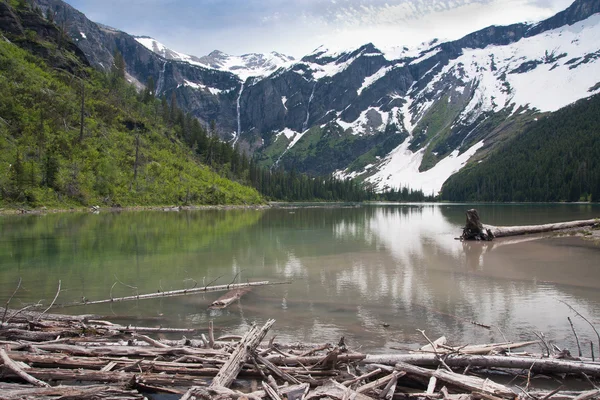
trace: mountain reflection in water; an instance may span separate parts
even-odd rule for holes
[[[186,326],[204,329],[211,318],[220,333],[241,333],[253,322],[276,318],[275,332],[280,340],[336,343],[341,336],[362,349],[383,352],[424,342],[417,329],[424,329],[430,338],[445,335],[455,344],[504,341],[502,333],[510,340],[532,339],[540,330],[560,347],[576,348],[566,316],[574,316],[563,300],[600,325],[600,247],[584,239],[530,236],[467,244],[456,240],[464,223],[464,211],[473,205],[414,205],[382,204],[357,207],[302,207],[294,209],[203,211],[174,213],[144,212],[93,215],[72,214],[0,218],[3,236],[0,242],[0,296],[7,299],[21,276],[24,284],[12,306],[53,298],[59,278],[63,284],[59,302],[106,298],[112,296],[131,295],[133,290],[121,284],[113,286],[117,279],[143,293],[204,285],[216,279],[216,285],[234,280],[294,280],[293,284],[256,288],[227,310],[207,310],[207,306],[221,294],[212,294],[63,309],[72,313],[82,312],[124,317],[126,322],[153,324],[157,316],[163,325]],[[498,225],[529,224],[591,218],[600,215],[600,207],[589,205],[477,205],[484,222]],[[587,343],[596,336],[581,319],[573,318],[581,341]],[[493,327],[488,329],[472,324],[471,320]]]

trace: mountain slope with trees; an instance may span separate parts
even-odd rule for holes
[[[446,181],[442,189],[442,199],[452,201],[520,201],[543,202],[568,201],[600,201],[600,100],[600,95],[595,95],[539,119],[520,134],[512,138],[482,161],[466,167]]]
[[[177,204],[256,204],[264,201],[256,190],[225,178],[201,163],[199,158],[185,143],[184,134],[173,121],[183,115],[177,113],[176,104],[170,105],[156,100],[150,88],[139,93],[125,81],[125,64],[117,52],[111,73],[103,74],[92,69],[81,51],[72,43],[63,30],[43,17],[41,11],[22,0],[2,0],[0,7],[0,204],[39,206],[124,205]],[[202,137],[203,127],[184,118],[192,135]]]

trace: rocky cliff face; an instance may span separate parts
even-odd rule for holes
[[[444,181],[467,162],[481,159],[507,136],[532,123],[540,112],[552,112],[574,101],[598,92],[600,47],[600,0],[577,0],[569,8],[553,17],[533,25],[492,26],[455,41],[424,43],[416,48],[378,49],[370,43],[350,51],[336,53],[320,48],[298,61],[287,60],[271,73],[234,73],[230,56],[215,52],[203,58],[188,56],[151,47],[152,51],[130,35],[95,24],[59,0],[36,0],[43,6],[56,11],[56,18],[66,21],[69,32],[92,63],[102,68],[110,68],[114,48],[123,53],[132,81],[145,82],[150,75],[157,83],[158,96],[176,94],[179,104],[204,122],[215,119],[222,137],[256,154],[262,163],[316,173],[332,173],[365,179],[380,189],[405,185],[431,193],[439,190]],[[265,59],[250,55],[248,62],[265,63]]]

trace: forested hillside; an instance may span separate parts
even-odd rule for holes
[[[557,201],[600,201],[600,94],[578,102],[540,119],[534,123],[521,134],[514,137],[480,163],[470,165],[446,181],[442,190],[442,199],[453,201],[540,201],[544,202]]]
[[[155,82],[150,78],[144,91],[139,92],[126,81],[126,66],[122,56],[116,51],[114,66],[108,74],[91,69],[83,53],[69,40],[63,29],[54,24],[51,18],[22,0],[0,1],[1,38],[0,43],[0,142],[0,204],[56,207],[90,205],[111,206],[169,204],[255,204],[263,201],[256,189],[269,199],[284,200],[363,200],[372,195],[356,182],[331,178],[314,178],[296,173],[259,167],[241,152],[219,139],[213,122],[210,128],[201,125],[198,120],[179,108],[175,97],[155,99]]]
[[[163,106],[149,91],[138,93],[125,81],[124,64],[118,61],[108,75],[98,73],[91,68],[83,55],[57,26],[43,18],[40,12],[23,1],[0,2],[1,33],[0,44],[0,203],[5,204],[25,204],[31,206],[103,205],[190,204],[253,204],[262,202],[261,196],[255,190],[222,177],[199,162],[166,116],[174,110]]]

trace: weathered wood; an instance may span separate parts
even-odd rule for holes
[[[134,334],[134,338],[141,340],[153,346],[160,348],[170,348],[172,347],[168,345],[160,342],[145,335],[138,334]]]
[[[600,392],[599,388],[594,390],[588,391],[581,394],[574,398],[574,400],[584,400],[595,399],[600,398]]]
[[[495,237],[499,238],[504,237],[547,232],[575,228],[588,227],[596,225],[600,225],[600,219],[589,219],[587,220],[580,220],[567,222],[538,225],[516,226],[500,226],[484,225],[484,229],[489,229]]]
[[[359,382],[359,381],[368,379],[381,373],[383,371],[379,368],[378,368],[374,370],[350,380],[347,380],[341,383],[345,386],[350,386],[355,383]]]
[[[276,366],[268,360],[261,356],[256,353],[254,356],[256,360],[264,365],[273,373],[283,380],[292,384],[299,384],[300,382],[295,378],[286,372]]]
[[[150,357],[155,357],[161,355],[196,355],[200,356],[215,355],[229,355],[226,352],[212,349],[200,349],[185,347],[158,348],[147,346],[110,346],[88,347],[60,344],[42,344],[31,345],[31,347],[38,350],[42,350],[52,352],[58,352],[78,356],[98,357],[103,356],[127,356]]]
[[[526,357],[504,356],[466,355],[450,355],[445,358],[445,363],[451,367],[466,367],[470,365],[471,367],[498,368],[507,368],[530,369],[534,372],[541,373],[570,373],[577,374],[584,373],[594,376],[600,376],[600,364],[587,363],[579,361],[559,359]],[[392,355],[369,355],[360,363],[367,364],[372,364],[395,365],[400,362],[421,366],[435,366],[439,365],[439,361],[435,354],[396,354]]]
[[[407,373],[429,378],[434,377],[439,380],[446,382],[462,389],[472,392],[480,392],[505,398],[514,398],[517,394],[506,386],[498,384],[487,379],[464,375],[440,369],[436,370],[432,370],[415,366],[410,364],[400,362],[395,365],[396,369]]]
[[[404,371],[393,371],[392,373],[384,377],[363,385],[356,389],[356,393],[366,393],[374,389],[385,385],[393,379],[397,379],[405,375],[407,373]]]
[[[213,302],[209,307],[211,309],[223,309],[227,307],[233,303],[247,293],[250,292],[251,288],[243,288],[239,289],[235,289],[230,291]]]
[[[272,400],[281,400],[281,398],[277,392],[269,384],[263,381],[261,382],[263,389],[267,395],[268,398]]]
[[[436,347],[436,351],[438,354],[445,353],[454,353],[472,355],[481,355],[490,354],[491,352],[503,350],[510,350],[535,344],[539,341],[527,341],[523,342],[505,342],[488,344],[478,345],[470,345],[459,347],[446,346],[445,344],[438,343]],[[418,352],[432,352],[431,346],[430,344],[420,348]]]
[[[146,398],[135,390],[128,390],[110,386],[93,385],[95,386],[60,386],[45,388],[17,388],[9,390],[3,388],[0,398],[3,400],[38,400],[55,399],[59,398],[64,399],[99,400],[105,399],[116,400],[141,400]]]
[[[279,355],[270,355],[265,358],[277,365],[301,365],[299,366],[306,365],[315,364],[320,362],[324,360],[324,357],[320,356],[297,357],[293,356],[291,357]],[[345,362],[354,361],[359,361],[365,359],[366,355],[362,354],[354,353],[356,354],[337,354],[337,363]]]
[[[263,327],[259,328],[255,325],[246,333],[235,349],[226,363],[222,367],[218,374],[212,381],[211,386],[228,387],[237,376],[243,365],[247,360],[249,356],[253,353],[265,336],[275,321],[271,319],[267,321]]]
[[[45,387],[49,387],[50,385],[42,381],[37,379],[26,372],[20,367],[12,360],[10,358],[4,349],[0,349],[0,357],[2,360],[5,367],[14,373],[19,377],[27,382],[28,382],[35,386],[44,388]]]
[[[47,380],[58,381],[75,381],[92,382],[115,383],[120,384],[132,381],[135,377],[139,375],[139,371],[134,372],[112,371],[108,372],[85,370],[38,369],[33,367],[29,372],[36,377]],[[198,386],[207,382],[209,377],[203,377],[200,375],[188,375],[176,374],[170,375],[166,374],[145,372],[144,374],[139,376],[140,382],[156,386],[181,386],[188,387],[193,385]]]
[[[358,393],[347,387],[342,385],[335,381],[331,380],[324,384],[309,392],[305,398],[308,400],[325,398],[329,398],[339,400],[349,399],[360,400],[369,400],[370,398],[364,394]]]

